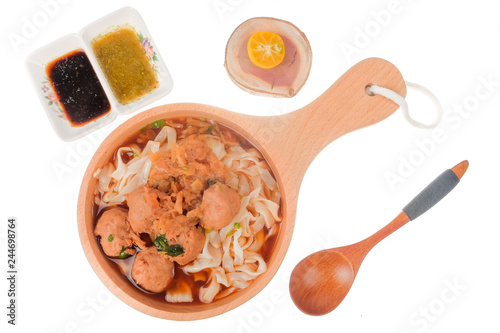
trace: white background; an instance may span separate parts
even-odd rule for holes
[[[394,8],[390,0],[362,1],[221,0],[189,1],[70,1],[59,5],[53,16],[25,43],[15,49],[6,36],[21,33],[23,22],[42,10],[39,1],[11,1],[1,12],[1,159],[0,268],[6,273],[6,221],[10,215],[18,218],[18,326],[6,325],[7,286],[4,272],[0,274],[1,331],[16,332],[277,332],[322,331],[343,332],[499,332],[500,291],[498,198],[500,71],[500,3],[492,0],[461,1],[401,0],[382,25],[375,20],[376,14]],[[348,135],[329,145],[310,166],[302,185],[293,240],[281,268],[268,286],[252,300],[228,313],[210,319],[193,322],[176,322],[157,319],[136,311],[110,294],[91,269],[80,246],[76,221],[76,205],[81,179],[94,150],[103,139],[102,133],[70,143],[63,143],[53,132],[24,69],[24,60],[30,52],[65,34],[79,31],[84,25],[127,4],[137,9],[142,15],[174,79],[174,91],[151,106],[179,102],[199,102],[249,114],[268,115],[296,110],[314,100],[354,63],[370,56],[383,57],[396,65],[406,79],[427,86],[440,98],[448,117],[440,124],[441,140],[431,143],[433,131],[414,128],[397,112],[383,122]],[[366,258],[349,295],[335,311],[322,317],[309,317],[295,308],[288,293],[288,274],[300,259],[319,249],[350,244],[368,236],[393,219],[408,201],[444,170],[467,158],[471,166],[458,187],[432,210],[383,241]],[[292,21],[307,35],[313,50],[313,65],[307,84],[293,99],[274,99],[249,95],[232,84],[224,69],[224,47],[232,31],[244,20],[258,16],[270,16]],[[413,116],[425,121],[432,120],[433,108],[419,94],[409,90],[408,99]],[[68,159],[79,147],[92,145],[92,152],[79,153],[68,172],[58,176],[53,167],[58,163],[68,165]],[[121,116],[105,130],[109,132],[131,116]],[[358,52],[348,57],[341,48],[349,43]],[[370,29],[371,37],[360,44],[359,31]],[[391,187],[386,179],[388,173],[402,177]],[[496,82],[489,93],[481,78]],[[483,93],[481,101],[475,97],[477,88]],[[466,110],[461,116],[457,108]]]

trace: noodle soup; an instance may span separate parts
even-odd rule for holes
[[[146,126],[118,148],[111,159],[93,174],[98,181],[94,199],[95,235],[104,253],[121,267],[122,271],[133,284],[145,292],[154,294],[171,303],[210,303],[246,288],[259,276],[267,270],[267,262],[280,229],[281,215],[281,195],[276,181],[268,164],[259,151],[238,133],[213,121],[202,118],[178,118],[167,120],[160,119]]]

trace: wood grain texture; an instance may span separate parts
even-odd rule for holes
[[[225,66],[228,75],[235,84],[246,92],[257,95],[289,98],[295,96],[305,84],[309,75],[312,63],[312,51],[308,40],[304,33],[290,22],[270,17],[254,17],[240,24],[229,37],[225,52]],[[248,41],[251,35],[257,31],[273,31],[285,39],[285,58],[281,66],[268,70],[257,69],[253,76],[247,72],[255,65],[248,59],[247,43],[242,41]],[[260,78],[261,75],[268,77],[275,76],[272,82]],[[295,41],[292,45],[288,40]]]
[[[315,101],[301,109],[281,116],[260,117],[241,114],[208,105],[186,103],[172,104],[156,107],[136,115],[121,125],[106,138],[93,157],[86,171],[81,186],[78,205],[78,228],[83,249],[91,266],[102,281],[118,298],[138,310],[156,317],[177,320],[194,320],[206,318],[224,313],[246,302],[258,293],[271,279],[278,269],[286,253],[293,233],[299,187],[306,171],[311,162],[322,149],[337,138],[351,131],[374,124],[386,118],[398,109],[398,105],[382,96],[368,96],[365,92],[366,85],[375,84],[391,89],[403,96],[407,96],[403,78],[396,67],[383,59],[369,58],[352,67]],[[104,165],[120,145],[141,128],[155,120],[188,116],[209,118],[228,126],[242,134],[261,151],[269,163],[277,179],[282,196],[282,210],[283,220],[280,233],[273,251],[268,262],[268,270],[260,276],[246,289],[210,304],[202,305],[180,305],[172,304],[151,297],[134,287],[121,273],[114,263],[105,257],[93,235],[94,222],[92,209],[96,181],[92,176],[96,170]]]

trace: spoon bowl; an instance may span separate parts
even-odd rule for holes
[[[355,279],[355,273],[351,262],[346,256],[334,249],[330,249],[317,252],[302,260],[295,268],[292,276],[301,276],[302,283],[290,283],[290,292],[296,304],[311,304],[311,306],[300,310],[310,315],[315,315],[324,314],[333,311],[343,300],[349,291]]]

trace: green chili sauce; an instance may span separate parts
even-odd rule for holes
[[[141,43],[137,34],[132,28],[124,27],[97,38],[92,41],[92,46],[94,54],[107,80],[114,95],[118,102],[125,105],[134,102],[155,89],[159,86],[159,82],[156,73],[149,60],[146,50]],[[147,50],[152,53],[152,48]]]

